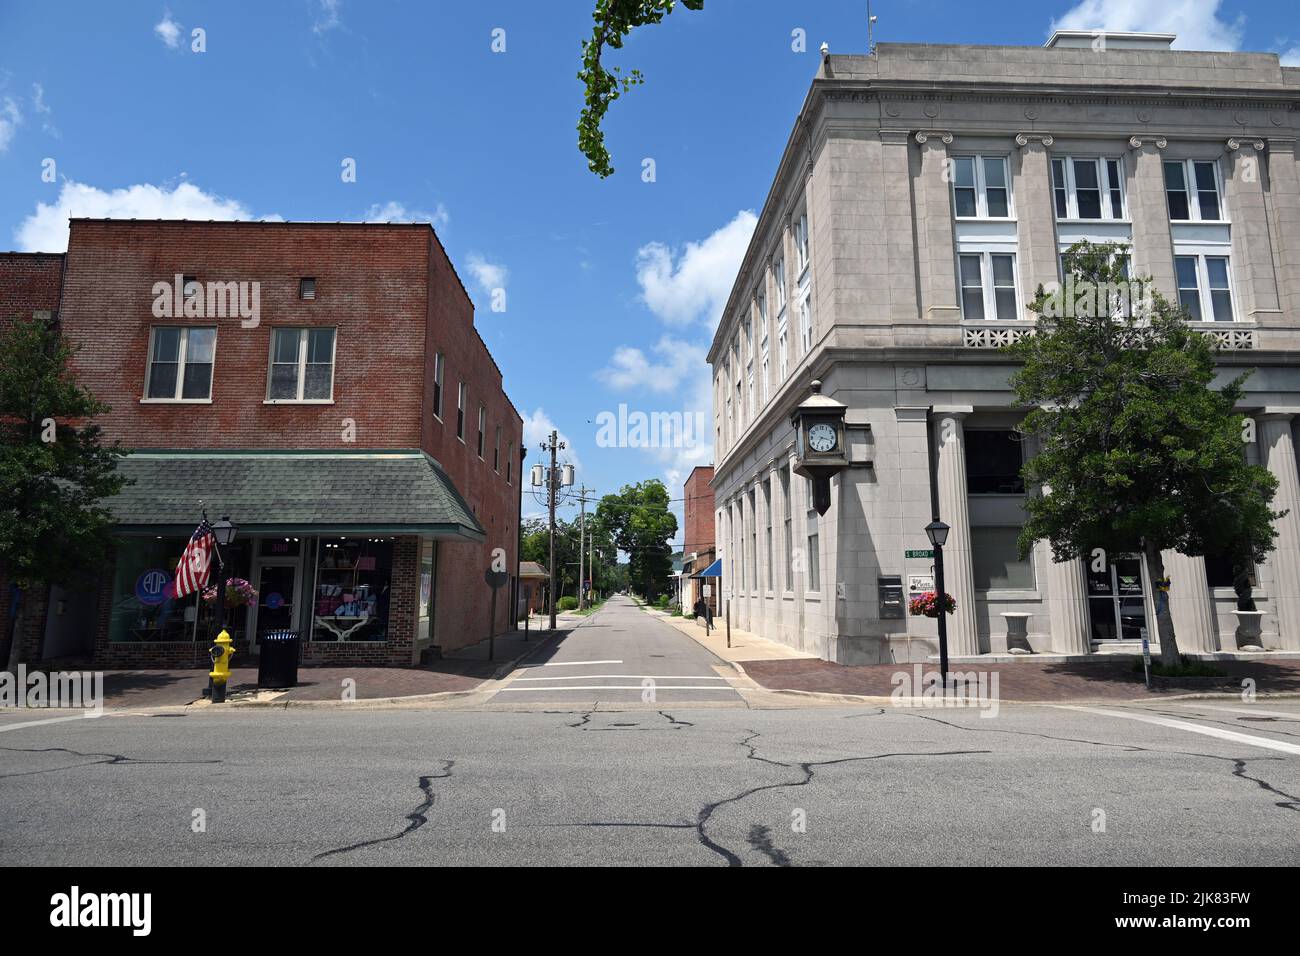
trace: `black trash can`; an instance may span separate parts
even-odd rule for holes
[[[301,642],[297,631],[286,630],[267,632],[261,637],[258,676],[258,688],[282,689],[296,686]]]

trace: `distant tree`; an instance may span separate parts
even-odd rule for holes
[[[79,575],[103,561],[111,540],[111,515],[99,502],[121,490],[124,480],[115,469],[122,450],[100,445],[101,428],[90,420],[109,409],[75,382],[68,366],[73,350],[51,320],[19,317],[0,333],[0,570],[18,590],[18,601],[33,588],[74,583]],[[7,665],[12,647],[13,627],[7,620],[0,632],[0,669]]]
[[[667,590],[672,567],[672,547],[669,543],[678,530],[676,517],[668,509],[669,493],[661,481],[652,479],[623,487],[618,494],[603,496],[597,508],[597,521],[608,531],[615,546],[630,557],[627,567],[628,584],[648,599],[652,599]]]
[[[1047,294],[1041,287],[1030,309],[1040,315],[1036,330],[1006,349],[1024,365],[1011,378],[1018,402],[1031,407],[1019,430],[1037,439],[1038,451],[1025,465],[1024,478],[1050,487],[1050,493],[1028,498],[1020,545],[1023,557],[1037,540],[1049,540],[1056,560],[1087,557],[1098,547],[1110,555],[1140,548],[1157,587],[1168,587],[1162,555],[1165,549],[1195,556],[1228,551],[1240,562],[1260,559],[1273,548],[1274,521],[1283,515],[1270,509],[1278,482],[1265,468],[1246,463],[1243,415],[1236,410],[1248,372],[1216,389],[1213,340],[1186,325],[1187,313],[1161,296],[1146,278],[1134,286],[1119,263],[1125,247],[1078,243],[1065,254],[1067,282],[1064,293]],[[1157,623],[1163,663],[1176,666],[1179,656],[1168,599],[1159,595]],[[1128,307],[1117,306],[1116,292],[1128,292]]]
[[[605,143],[601,123],[611,104],[633,86],[645,82],[640,70],[633,69],[625,76],[618,66],[607,70],[601,60],[607,48],[622,49],[625,37],[636,27],[659,22],[674,10],[677,0],[597,0],[593,16],[595,23],[591,39],[582,41],[582,68],[578,75],[584,86],[585,102],[577,128],[579,148],[588,160],[590,169],[604,179],[614,172]],[[689,10],[702,10],[704,0],[679,0]]]

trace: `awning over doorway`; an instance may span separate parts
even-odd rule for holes
[[[330,451],[178,451],[131,452],[117,466],[131,482],[117,495],[105,501],[119,534],[189,535],[202,515],[200,499],[212,521],[228,514],[242,534],[279,533],[426,535],[482,542],[487,535],[473,511],[438,462],[420,450],[348,452]]]
[[[720,578],[722,574],[722,559],[718,558],[707,567],[701,571],[691,576],[695,578],[715,577]]]

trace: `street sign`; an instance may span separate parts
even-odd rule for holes
[[[934,558],[934,551],[932,550],[905,550],[905,559],[930,559]]]
[[[713,589],[711,584],[703,584],[703,595],[706,599],[712,597]]]
[[[509,581],[509,576],[507,572],[503,571],[495,571],[490,568],[485,573],[485,581],[494,591],[504,586]]]

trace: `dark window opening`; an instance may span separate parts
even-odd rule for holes
[[[969,430],[965,431],[968,494],[1023,494],[1026,488],[1020,473],[1023,464],[1021,435],[1012,430]]]
[[[316,297],[316,282],[315,278],[302,278],[300,281],[300,299],[307,300],[314,300]]]

